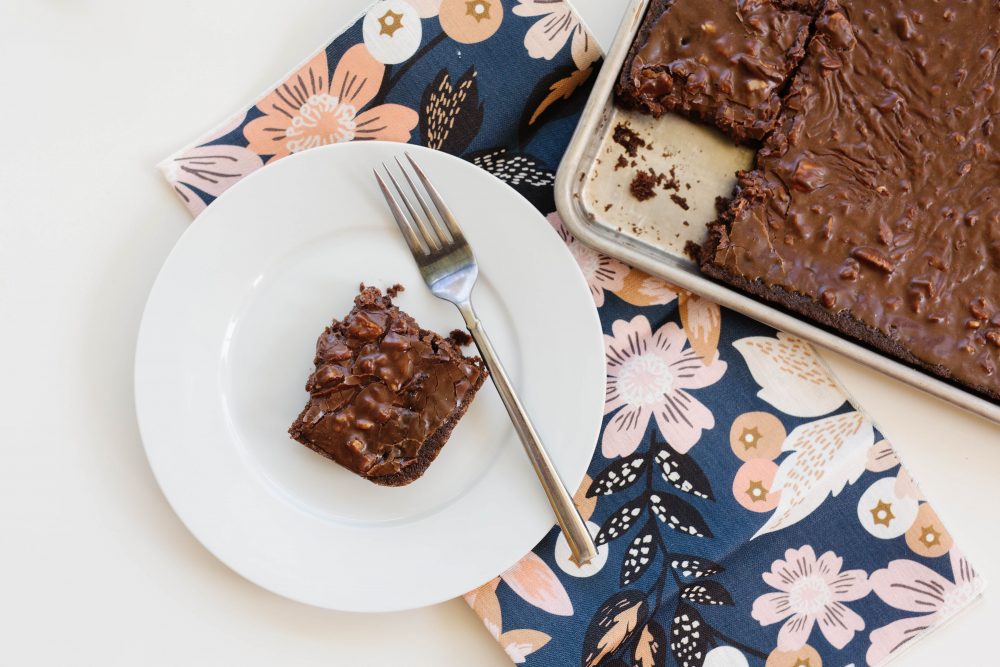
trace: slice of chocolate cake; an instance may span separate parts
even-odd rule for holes
[[[832,0],[816,27],[809,51],[787,95],[780,124],[759,153],[755,170],[741,175],[737,195],[721,223],[714,225],[701,268],[708,274],[801,313],[898,358],[1000,401],[1000,91],[1000,4],[995,0],[842,0],[839,6]]]
[[[619,102],[658,116],[668,111],[677,112],[716,126],[740,142],[758,141],[774,128],[781,108],[781,93],[788,79],[803,57],[814,13],[811,3],[805,0],[653,0],[622,73],[617,90]]]
[[[342,321],[334,320],[318,339],[314,361],[316,368],[306,385],[310,401],[288,431],[295,440],[374,483],[387,486],[405,486],[421,476],[437,456],[489,374],[480,358],[464,356],[458,344],[467,341],[444,337],[420,328],[414,319],[394,306],[391,299],[403,288],[395,287],[385,297],[377,288],[363,286],[352,310]]]

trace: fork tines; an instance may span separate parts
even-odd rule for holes
[[[433,213],[427,199],[410,175],[404,164],[397,157],[396,162],[409,187],[410,197],[406,193],[387,165],[383,164],[383,168],[387,177],[394,187],[398,196],[394,195],[378,170],[374,170],[375,176],[398,225],[411,251],[416,255],[432,254],[466,242],[456,220],[426,175],[409,154],[406,155],[407,160],[423,186],[423,190],[433,203],[438,215]],[[422,214],[414,206],[410,200],[411,196],[416,199]]]

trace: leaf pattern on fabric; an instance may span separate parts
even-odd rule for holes
[[[527,185],[537,187],[544,187],[553,185],[555,180],[555,174],[542,166],[539,159],[527,154],[516,153],[509,151],[506,147],[472,154],[467,158],[475,165],[513,186]]]
[[[719,583],[715,581],[707,580],[706,581],[690,583],[684,586],[681,590],[680,597],[684,600],[695,604],[710,605],[726,605],[733,606],[734,602],[730,593]]]
[[[573,65],[555,70],[540,80],[529,93],[521,116],[518,133],[521,145],[527,145],[542,127],[548,123],[574,115],[581,111],[585,96],[573,94],[580,90],[586,90],[589,86],[589,80],[592,73],[591,69],[580,70]]]
[[[635,667],[663,667],[666,663],[667,647],[666,634],[661,626],[655,620],[650,620],[643,628],[637,642],[635,652]]]
[[[635,591],[621,591],[611,596],[596,612],[585,634],[582,667],[595,667],[607,656],[615,651],[646,621],[647,609],[643,594]]]
[[[704,472],[690,456],[677,452],[666,446],[661,446],[656,454],[656,461],[662,471],[661,477],[675,488],[685,493],[689,493],[704,499],[714,500],[710,482]]]
[[[596,476],[587,492],[587,496],[608,495],[625,490],[635,483],[640,477],[648,458],[647,453],[639,452],[623,459],[615,460]]]
[[[776,337],[747,337],[732,344],[742,355],[754,379],[761,388],[757,396],[787,414],[799,417],[816,417],[830,413],[844,404],[847,398],[811,345],[797,337],[779,331]]]
[[[611,514],[602,526],[595,540],[596,545],[600,546],[620,537],[627,533],[638,520],[645,506],[648,497],[645,493],[628,501],[615,512]]]
[[[701,557],[673,554],[670,560],[670,565],[682,578],[700,578],[713,576],[724,571],[722,566],[710,560]]]
[[[679,497],[669,494],[654,493],[649,498],[651,510],[657,518],[671,529],[697,537],[713,537],[712,532],[700,512],[692,505]]]
[[[498,641],[508,655],[515,664],[521,664],[526,662],[527,657],[547,644],[552,638],[547,634],[536,630],[524,629],[507,631],[498,637]]]
[[[655,538],[656,524],[651,518],[633,539],[626,551],[622,564],[620,583],[622,587],[632,584],[654,563],[659,542]]]
[[[818,508],[831,495],[836,496],[848,485],[856,482],[866,469],[868,449],[874,444],[875,433],[873,424],[860,412],[850,412],[803,425],[792,430],[781,449],[792,454],[781,462],[771,488],[772,492],[782,492],[778,506],[765,524],[758,530],[753,539],[788,527],[802,520]]]
[[[635,306],[644,307],[656,305],[667,305],[677,300],[679,295],[685,293],[685,290],[669,284],[640,270],[632,269],[625,279],[623,287],[616,294],[623,300]]]
[[[709,643],[710,636],[706,630],[704,620],[698,612],[688,604],[681,602],[677,606],[672,622],[670,647],[674,657],[680,667],[703,667]]]
[[[538,106],[531,115],[527,122],[529,126],[535,124],[542,115],[554,104],[562,100],[568,100],[589,78],[594,71],[590,68],[574,71],[566,77],[552,84],[547,95],[539,102]]]
[[[425,90],[421,103],[420,130],[427,147],[455,154],[462,154],[479,133],[483,123],[485,108],[479,97],[475,67],[470,67],[453,86],[448,69],[442,69],[433,83]]]
[[[589,491],[593,484],[592,478],[588,475],[584,475],[584,478],[573,497],[574,503],[579,511],[585,522],[592,517],[597,505],[597,498],[590,495]]]
[[[465,596],[466,601],[480,618],[486,628],[494,638],[498,638],[502,628],[502,613],[496,589],[501,578],[498,577]]]
[[[501,575],[501,579],[516,593],[528,603],[549,613],[560,616],[571,616],[573,612],[573,605],[564,587],[550,567],[533,552],[529,552],[521,561]]]
[[[502,612],[496,590],[501,577],[497,577],[486,584],[464,595],[466,602],[480,618],[487,630],[498,642],[515,664],[524,663],[527,657],[548,643],[551,638],[548,634],[536,630],[522,629],[502,632]]]
[[[717,353],[721,332],[722,316],[720,306],[702,297],[692,294],[684,293],[679,302],[679,311],[682,325],[688,336],[692,348],[704,360],[714,359]]]

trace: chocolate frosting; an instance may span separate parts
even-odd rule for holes
[[[954,378],[991,395],[1000,395],[1000,99],[1000,4],[995,0],[853,0],[830,4],[819,20],[806,57],[788,93],[779,125],[758,155],[756,171],[742,175],[726,238],[718,247],[713,263],[729,272],[815,299],[832,313],[843,311],[902,345],[922,362],[946,368]]]
[[[675,0],[652,24],[631,65],[628,83],[639,103],[657,116],[667,110],[684,112],[718,125],[738,139],[759,139],[772,129],[780,108],[780,92],[789,75],[803,56],[811,19],[808,13],[787,7],[773,0],[728,0],[712,4],[712,11],[706,11],[706,0]]]
[[[348,316],[327,328],[317,342],[314,371],[305,386],[310,395],[309,404],[289,432],[294,438],[363,476],[379,477],[398,473],[415,462],[424,443],[453,415],[482,375],[481,360],[465,358],[454,342],[420,328],[414,319],[393,305],[390,298],[371,287],[362,290]]]

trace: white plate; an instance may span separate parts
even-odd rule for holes
[[[396,301],[424,326],[445,333],[462,325],[456,309],[429,294],[376,188],[371,168],[403,152],[398,144],[358,143],[311,150],[271,165],[234,186],[195,221],[168,258],[152,290],[140,329],[136,362],[136,409],[148,458],[165,495],[184,523],[211,552],[244,577],[280,595],[325,608],[371,612],[416,608],[453,598],[492,578],[533,548],[555,521],[492,384],[485,385],[435,463],[421,479],[399,490],[373,485],[289,439],[286,431],[307,400],[304,383],[311,370],[316,338],[332,318],[346,315],[361,281],[384,288],[398,282],[408,288]],[[602,419],[605,372],[601,326],[588,288],[572,257],[546,220],[510,187],[459,158],[409,146],[458,216],[480,264],[482,274],[473,299],[570,492],[581,482],[592,456]]]

